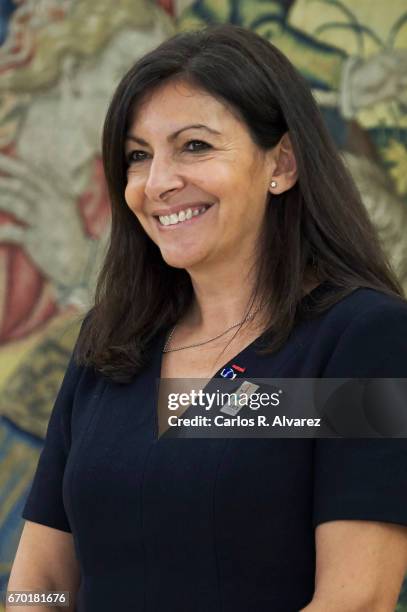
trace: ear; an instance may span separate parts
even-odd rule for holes
[[[277,145],[269,152],[272,166],[272,174],[270,177],[269,191],[273,194],[279,194],[284,192],[291,188],[296,183],[298,176],[297,164],[289,134],[287,131],[282,137]]]

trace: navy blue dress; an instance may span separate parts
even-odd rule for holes
[[[22,516],[26,519],[72,533],[82,576],[77,605],[78,612],[111,612],[115,610],[149,612],[297,612],[313,598],[315,570],[315,527],[328,520],[353,519],[380,521],[407,525],[407,439],[158,439],[155,394],[165,336],[163,332],[157,339],[149,365],[130,383],[122,386],[70,361],[50,419],[46,440]],[[246,368],[244,377],[407,377],[407,305],[380,292],[360,287],[316,318],[299,321],[285,345],[269,357],[256,354],[256,340],[226,365],[237,364]],[[318,293],[334,289],[326,282],[303,299],[312,300]]]

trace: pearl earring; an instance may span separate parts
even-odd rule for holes
[[[270,184],[270,187],[274,188],[277,187],[277,182],[274,180],[272,180]]]

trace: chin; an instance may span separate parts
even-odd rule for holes
[[[167,250],[162,250],[161,254],[166,264],[172,267],[182,269],[188,269],[194,267],[202,262],[204,258],[203,254],[193,253],[179,252],[171,252]]]

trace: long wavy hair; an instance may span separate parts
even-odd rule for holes
[[[383,251],[377,234],[350,175],[337,151],[306,81],[283,54],[271,43],[249,30],[227,24],[175,35],[138,60],[122,79],[113,96],[105,121],[103,135],[103,163],[112,206],[112,219],[110,243],[97,283],[94,303],[85,320],[76,348],[76,358],[79,363],[93,367],[116,382],[126,383],[146,365],[152,344],[158,333],[174,325],[191,304],[194,296],[190,278],[186,270],[171,267],[164,261],[158,248],[147,235],[124,199],[126,182],[125,137],[138,105],[145,95],[170,79],[181,79],[204,90],[236,111],[247,126],[255,144],[265,151],[275,146],[288,130],[298,165],[299,179],[293,187],[279,196],[269,195],[273,204],[267,207],[257,252],[256,284],[252,300],[259,296],[267,308],[266,345],[262,352],[270,353],[279,349],[301,317],[316,316],[358,287],[367,287],[404,299],[403,290]],[[311,264],[319,279],[331,281],[338,289],[312,301],[312,309],[305,313],[301,302],[304,280]]]

